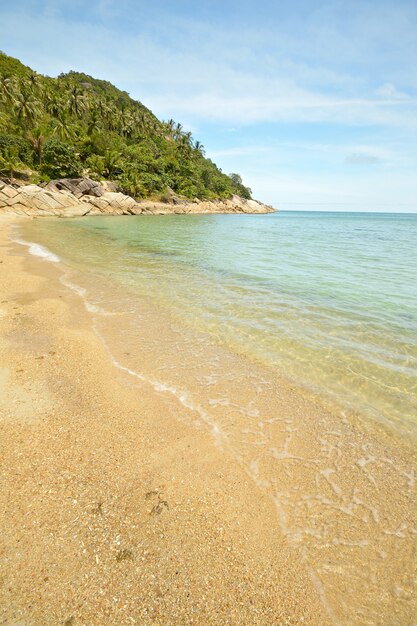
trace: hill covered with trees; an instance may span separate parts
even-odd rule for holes
[[[172,192],[185,197],[204,199],[227,198],[234,194],[249,199],[251,193],[237,174],[226,175],[209,159],[205,157],[203,145],[171,119],[166,122],[158,120],[149,109],[107,81],[95,79],[85,74],[72,71],[54,78],[40,75],[17,60],[0,52],[0,175],[12,179],[18,177],[38,183],[52,179],[85,175],[97,180],[114,180],[123,192],[138,199],[152,197],[164,200]]]

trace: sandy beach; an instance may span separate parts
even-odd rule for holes
[[[415,536],[415,458],[382,432],[376,438],[361,422],[350,417],[342,420],[320,401],[278,378],[270,382],[275,392],[259,398],[260,416],[276,416],[255,419],[251,431],[239,416],[230,421],[218,406],[218,424],[227,435],[220,446],[205,428],[195,426],[195,413],[172,395],[160,392],[116,367],[92,327],[91,319],[80,298],[59,281],[60,269],[32,256],[8,237],[13,218],[2,218],[0,225],[0,338],[1,554],[0,616],[3,624],[47,625],[58,624],[414,624],[415,604],[413,572]],[[244,377],[255,374],[237,361],[243,383],[228,390],[251,403]],[[175,346],[161,333],[159,342],[165,358],[175,363]],[[163,358],[156,352],[145,355],[149,362]],[[161,332],[157,325],[142,332]]]
[[[2,624],[145,624],[149,623],[326,624],[329,620],[298,552],[289,547],[280,530],[273,504],[228,455],[218,450],[205,435],[175,419],[176,406],[170,406],[149,388],[136,388],[128,376],[115,369],[92,329],[87,315],[80,302],[59,283],[52,267],[49,278],[39,276],[40,260],[19,257],[8,239],[9,219],[1,219],[0,265],[1,297],[0,339],[1,555],[0,611]]]

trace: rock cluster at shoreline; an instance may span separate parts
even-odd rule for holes
[[[253,200],[247,200],[235,195],[226,200],[189,201],[173,197],[172,202],[165,202],[149,200],[138,201],[117,191],[112,183],[99,183],[87,178],[78,179],[64,179],[53,181],[42,187],[33,184],[16,187],[0,182],[0,213],[10,213],[35,217],[45,216],[76,217],[87,215],[128,215],[151,214],[166,214],[255,213],[266,213],[273,212],[274,208]]]

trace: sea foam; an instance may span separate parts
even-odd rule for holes
[[[114,366],[120,370],[125,372],[131,376],[151,385],[155,391],[172,395],[186,408],[198,414],[202,421],[208,428],[214,440],[215,445],[220,449],[223,449],[224,435],[220,427],[204,409],[198,404],[192,401],[187,392],[180,390],[173,386],[144,375],[124,365],[118,361],[112,353],[105,339],[98,329],[93,325],[93,330],[109,355]]]
[[[31,255],[36,256],[50,262],[58,263],[62,260],[58,256],[45,247],[41,245],[36,243],[30,242],[20,239],[15,239],[14,241],[19,244],[28,247],[28,250]]]
[[[61,283],[81,297],[82,300],[86,309],[89,313],[96,314],[104,316],[111,316],[115,314],[97,305],[90,302],[86,299],[87,290],[85,288],[78,285],[69,280],[68,275],[64,274],[60,279]]]

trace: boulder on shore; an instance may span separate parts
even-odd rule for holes
[[[80,198],[85,195],[100,197],[104,192],[102,185],[96,181],[88,178],[76,178],[72,179],[59,179],[50,181],[44,188],[49,191],[57,192],[58,191],[68,191],[77,198]]]

